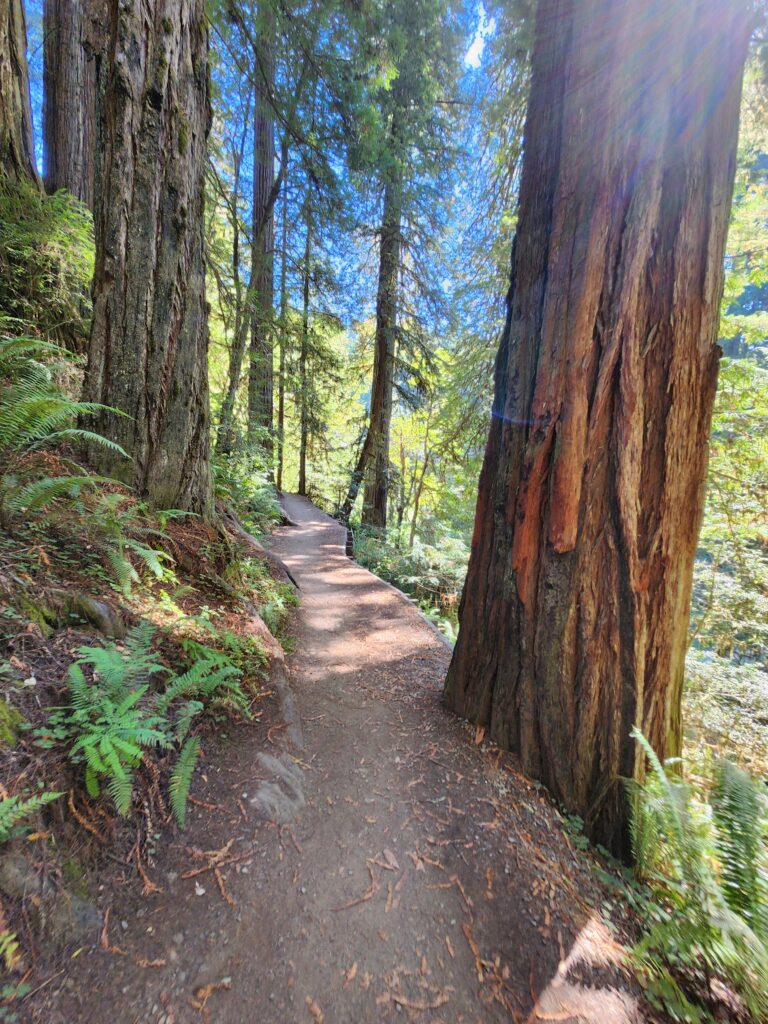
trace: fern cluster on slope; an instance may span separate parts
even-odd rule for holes
[[[200,748],[198,739],[188,734],[195,718],[218,701],[236,706],[241,715],[248,716],[248,700],[239,684],[240,672],[225,657],[208,648],[182,675],[171,671],[152,653],[153,627],[143,622],[129,632],[123,645],[79,648],[79,660],[70,667],[66,680],[70,699],[67,705],[53,710],[45,727],[37,731],[38,743],[46,748],[64,743],[72,762],[83,767],[85,784],[90,795],[97,798],[104,784],[119,814],[127,815],[132,805],[135,772],[149,749],[180,750],[171,773],[170,788],[171,804],[178,823],[184,824],[188,792]],[[93,682],[88,681],[84,668],[89,669]]]

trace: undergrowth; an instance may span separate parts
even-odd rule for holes
[[[423,543],[416,536],[412,547],[383,539],[375,532],[359,528],[354,531],[354,557],[362,565],[415,599],[423,611],[450,641],[455,641],[458,627],[458,604],[466,573],[468,551],[462,541],[447,536],[439,549]]]
[[[717,764],[705,787],[698,792],[676,773],[676,765],[663,766],[639,730],[632,733],[644,751],[651,769],[644,784],[631,786],[633,809],[632,838],[637,878],[648,887],[651,895],[636,902],[646,932],[632,953],[649,1001],[678,1021],[694,1024],[716,1021],[717,981],[726,982],[737,993],[750,1020],[763,1024],[768,1018],[768,801],[764,786],[726,760]]]
[[[97,798],[105,787],[119,815],[127,815],[132,805],[135,771],[149,750],[160,750],[175,755],[170,784],[171,804],[178,823],[184,825],[187,795],[199,751],[199,741],[189,733],[197,716],[224,707],[248,718],[250,701],[240,685],[240,671],[222,654],[199,644],[187,670],[179,674],[168,668],[153,651],[154,629],[145,622],[131,630],[122,644],[79,648],[79,659],[71,665],[65,680],[69,698],[67,704],[52,710],[45,725],[36,730],[37,744],[45,748],[63,746],[74,765],[82,768],[85,786],[91,798]]]

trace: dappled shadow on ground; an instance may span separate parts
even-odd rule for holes
[[[415,608],[389,587],[342,555],[345,530],[301,499],[290,498],[286,511],[300,526],[277,530],[272,545],[302,586],[302,606],[294,621],[295,652],[289,665],[305,738],[304,750],[281,744],[280,721],[238,728],[223,753],[209,760],[192,794],[199,802],[191,828],[159,856],[154,871],[165,892],[140,897],[128,891],[112,914],[125,955],[104,950],[81,959],[74,988],[57,1008],[63,1021],[170,1024],[207,1019],[221,1024],[362,1024],[399,1019],[434,1024],[551,1020],[608,1024],[634,1021],[635,1010],[617,965],[619,952],[599,924],[600,889],[590,860],[573,847],[543,792],[517,772],[512,758],[486,745],[481,735],[447,713],[440,704],[440,690],[450,653]]]

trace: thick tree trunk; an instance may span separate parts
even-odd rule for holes
[[[283,175],[283,188],[281,226],[280,312],[280,332],[278,382],[277,443],[277,470],[276,485],[278,492],[282,492],[284,463],[285,416],[285,389],[286,353],[288,338],[288,301],[287,268],[288,208],[288,145],[284,139],[281,148],[281,168]]]
[[[44,0],[44,85],[43,132],[44,143],[44,185],[50,194],[64,187],[93,210],[96,113],[96,61],[86,48],[90,0]]]
[[[17,181],[27,179],[37,182],[38,178],[35,162],[33,132],[26,50],[26,27],[23,0],[0,0],[0,172],[10,179]]]
[[[401,201],[402,183],[396,176],[386,184],[381,229],[373,375],[370,424],[366,441],[367,459],[364,471],[368,476],[364,493],[362,517],[363,524],[382,530],[386,530],[389,475],[390,439],[393,404],[394,370],[395,365],[401,238]]]
[[[254,161],[251,296],[252,308],[248,400],[248,429],[251,442],[261,432],[267,452],[272,453],[273,399],[273,342],[274,322],[273,297],[275,172],[274,116],[271,104],[274,87],[274,20],[266,11],[262,13],[254,58],[256,90],[254,121]]]
[[[497,361],[492,423],[480,484],[471,559],[460,611],[461,629],[444,691],[447,706],[487,727],[491,739],[518,754],[524,770],[543,781],[557,800],[584,819],[589,835],[619,854],[627,854],[627,807],[622,778],[641,776],[645,767],[628,733],[637,723],[662,757],[680,753],[681,699],[694,555],[702,513],[709,430],[719,361],[717,334],[726,236],[735,162],[741,82],[749,30],[745,6],[697,0],[681,5],[661,0],[542,0],[539,7],[517,231],[507,321]]]
[[[96,198],[96,258],[93,323],[89,347],[85,396],[121,411],[125,416],[105,411],[95,417],[95,429],[124,447],[133,460],[129,463],[97,448],[93,455],[100,469],[119,475],[155,504],[207,513],[211,506],[207,361],[208,335],[204,256],[203,177],[210,120],[207,31],[203,0],[126,0],[113,6],[100,71],[98,113],[99,135]]]

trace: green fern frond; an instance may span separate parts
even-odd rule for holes
[[[171,805],[174,815],[180,827],[185,827],[187,802],[195,766],[200,752],[200,743],[198,737],[191,737],[185,743],[174,765],[169,785],[169,789]]]
[[[46,792],[41,794],[25,798],[20,795],[0,800],[0,843],[4,843],[13,836],[15,829],[22,821],[38,812],[41,808],[62,796],[62,792]]]

